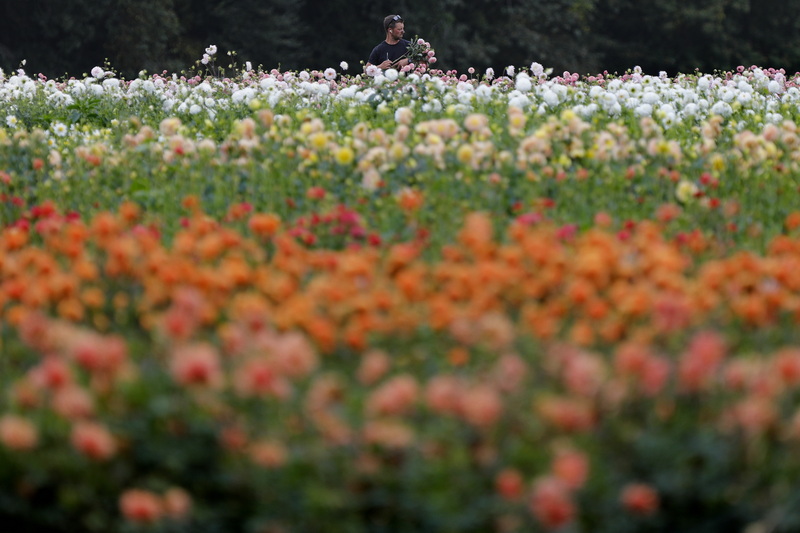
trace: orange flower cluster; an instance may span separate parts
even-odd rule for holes
[[[185,490],[173,486],[162,495],[144,489],[129,489],[120,496],[119,505],[121,513],[128,521],[138,524],[153,524],[165,518],[182,519],[191,511],[192,503],[191,498]]]
[[[25,412],[44,407],[69,424],[71,448],[92,461],[108,461],[127,451],[125,439],[114,433],[103,416],[125,416],[125,406],[112,399],[121,385],[139,379],[140,367],[125,333],[154,340],[153,355],[170,378],[221,424],[220,439],[226,449],[265,469],[279,468],[291,459],[290,439],[312,432],[329,446],[357,445],[357,474],[366,476],[381,464],[375,449],[401,450],[420,444],[423,456],[434,459],[443,455],[443,436],[426,436],[420,416],[466,427],[475,437],[469,449],[477,465],[494,465],[497,494],[505,500],[522,502],[545,527],[557,528],[571,521],[578,511],[574,493],[583,489],[595,465],[572,439],[590,432],[638,402],[650,400],[657,420],[670,420],[677,395],[708,395],[725,399],[700,415],[704,423],[725,432],[756,436],[769,433],[800,441],[800,410],[787,409],[786,399],[800,387],[800,350],[789,347],[760,354],[735,353],[719,328],[763,330],[798,318],[800,239],[786,235],[775,239],[763,256],[744,251],[725,258],[698,234],[682,244],[668,239],[657,221],[633,225],[623,237],[598,226],[583,232],[524,217],[514,222],[501,239],[486,214],[468,215],[457,238],[434,259],[424,259],[422,242],[339,250],[307,249],[270,214],[249,214],[247,235],[208,217],[188,200],[192,215],[170,243],[141,223],[139,210],[127,203],[116,213],[101,213],[87,223],[53,217],[35,233],[7,227],[0,235],[0,318],[29,347],[42,355],[12,385],[14,411],[0,418],[0,443],[9,450],[27,454],[40,447],[39,429]],[[524,427],[532,418],[537,436],[556,437],[548,473],[529,477],[501,453],[502,427]],[[131,490],[120,499],[121,511],[132,521],[153,522],[165,513],[165,502],[151,493]],[[283,404],[290,415],[268,430],[236,411],[236,405],[260,400]],[[649,515],[659,508],[658,492],[637,480],[618,499],[633,515]],[[382,338],[400,342],[429,331],[439,340],[401,355],[379,349]],[[349,375],[331,361],[343,353],[360,353]]]
[[[280,331],[301,330],[326,352],[342,344],[358,349],[366,348],[372,335],[395,335],[425,326],[447,332],[461,346],[481,345],[496,351],[507,350],[521,334],[545,341],[561,339],[583,347],[610,346],[629,339],[645,346],[674,333],[689,331],[709,322],[762,328],[783,319],[797,320],[800,275],[794,266],[800,253],[800,241],[790,236],[777,237],[764,257],[748,252],[700,260],[710,244],[697,234],[683,247],[666,238],[657,222],[641,222],[623,238],[599,227],[575,235],[547,223],[527,224],[523,218],[509,226],[506,242],[497,241],[490,219],[478,212],[467,217],[457,242],[444,247],[438,261],[421,260],[421,243],[400,243],[379,249],[309,250],[297,243],[271,214],[253,213],[248,222],[251,238],[195,211],[187,226],[167,245],[155,231],[138,224],[139,211],[127,203],[116,213],[101,213],[88,223],[54,218],[33,235],[19,228],[5,228],[0,236],[0,310],[3,320],[18,326],[29,311],[42,311],[70,321],[87,323],[104,332],[134,315],[139,325],[176,341],[189,339],[201,329],[232,319],[271,326]],[[684,379],[703,379],[698,373],[713,373],[715,367],[687,361],[680,366]],[[119,361],[87,351],[79,356],[83,366],[115,367]],[[659,370],[652,364],[620,361],[629,374],[654,376]]]

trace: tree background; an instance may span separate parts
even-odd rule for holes
[[[1,0],[0,5],[0,67],[7,72],[22,67],[29,73],[41,73],[51,78],[82,75],[97,65],[108,65],[130,80],[143,69],[149,73],[190,71],[210,43],[218,45],[223,68],[232,62],[225,52],[234,52],[239,67],[247,61],[268,69],[292,70],[336,68],[343,59],[354,73],[384,35],[380,24],[386,14],[397,13],[404,17],[407,39],[418,35],[433,43],[441,69],[463,72],[472,65],[480,72],[490,66],[500,73],[508,64],[523,68],[535,60],[558,73],[565,71],[590,74],[606,71],[620,73],[638,65],[647,73],[728,70],[740,65],[785,68],[790,74],[800,70],[800,43],[793,40],[800,28],[800,0],[663,0],[653,3],[636,0],[409,0],[358,2],[345,0],[121,0]]]

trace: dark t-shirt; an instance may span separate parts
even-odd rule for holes
[[[377,45],[370,54],[368,62],[373,65],[378,65],[387,59],[394,61],[401,57],[406,51],[411,42],[402,38],[398,43],[391,45],[384,41]]]

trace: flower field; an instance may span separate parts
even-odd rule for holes
[[[16,531],[159,532],[800,532],[800,75],[754,67],[703,75],[553,75],[536,63],[526,68],[463,74],[425,69],[356,75],[339,70],[292,72],[245,70],[230,77],[159,74],[126,81],[99,67],[84,79],[57,80],[0,72],[0,522]]]

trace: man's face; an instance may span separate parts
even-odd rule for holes
[[[402,38],[404,34],[404,22],[396,22],[393,28],[391,26],[388,31],[393,37],[398,40]]]

